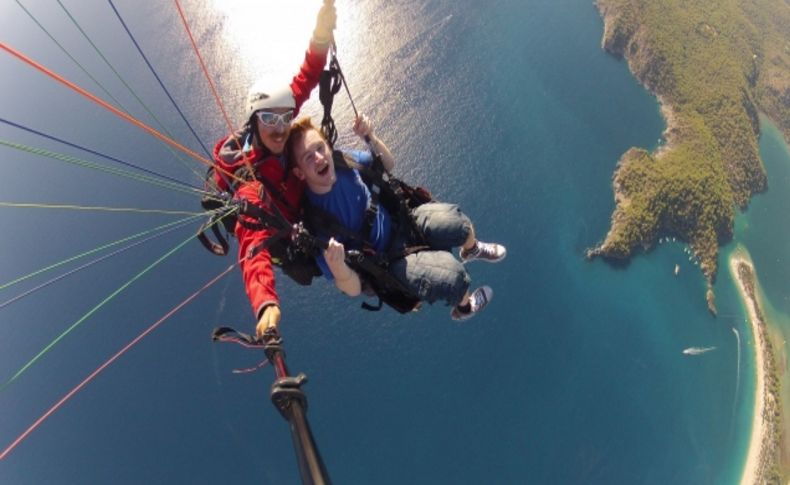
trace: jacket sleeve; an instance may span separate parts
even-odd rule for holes
[[[318,86],[322,72],[327,60],[328,46],[323,46],[311,41],[310,45],[306,53],[304,61],[300,69],[299,73],[295,75],[290,85],[295,101],[295,113],[297,113],[301,107],[309,98],[312,91]]]
[[[235,230],[239,245],[239,260],[246,292],[248,296],[254,313],[259,319],[264,307],[273,304],[279,305],[279,300],[275,287],[275,279],[269,249],[264,249],[252,258],[247,257],[250,252],[270,238],[274,232],[270,229],[255,230],[247,228],[237,221]],[[244,184],[237,192],[237,197],[246,199],[251,203],[261,206],[264,205],[258,196],[260,188],[260,182]],[[256,222],[246,216],[240,215],[239,219],[243,218],[249,222]]]

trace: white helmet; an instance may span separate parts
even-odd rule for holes
[[[255,112],[262,109],[271,108],[286,108],[295,109],[295,100],[291,89],[289,85],[281,85],[271,89],[267,86],[265,82],[257,81],[251,88],[248,93],[245,105],[245,109],[246,119],[250,119]]]

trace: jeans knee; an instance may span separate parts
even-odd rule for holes
[[[471,284],[471,277],[462,264],[458,263],[457,267],[453,271],[453,276],[448,293],[447,303],[450,305],[456,305],[460,303],[468,291]]]

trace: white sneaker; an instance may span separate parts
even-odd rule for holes
[[[507,252],[505,246],[495,243],[487,243],[478,240],[473,248],[467,251],[461,249],[459,256],[462,262],[466,263],[471,261],[478,260],[494,263],[501,261],[506,257]]]
[[[488,286],[481,286],[475,290],[469,297],[470,310],[466,312],[460,310],[458,306],[454,306],[451,312],[451,318],[456,321],[460,321],[467,320],[483,310],[491,300],[493,296],[493,290]]]

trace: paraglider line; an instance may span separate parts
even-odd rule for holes
[[[207,81],[210,87],[217,104],[220,108],[221,112],[231,134],[233,134],[234,130],[214,83],[209,73],[206,65],[196,43],[187,21],[179,0],[175,0],[175,4],[184,27],[201,67]]]
[[[201,188],[157,172],[114,157],[88,148],[59,138],[5,119],[0,118],[0,122],[4,123],[40,136],[84,151],[132,168],[190,188],[201,190]]]
[[[65,47],[59,42],[55,38],[37,19],[19,0],[15,0],[17,4],[50,39],[56,44],[65,55],[86,75],[111,99],[126,112],[129,112],[118,99],[117,99],[89,72],[85,68],[77,59],[73,57]]]
[[[208,69],[198,48],[179,1],[175,0],[175,4],[184,27],[201,67],[205,77],[210,87],[216,102],[219,107],[223,117],[227,125],[230,134],[234,139],[238,147],[243,145],[238,138],[233,128],[215,85],[208,71]],[[246,154],[243,154],[243,162],[247,167],[251,173],[255,173]],[[224,180],[228,186],[232,186],[222,172],[217,172]]]
[[[113,65],[96,45],[66,7],[60,0],[56,0],[65,13],[98,55],[137,101],[155,122],[164,133],[171,138],[174,138],[173,134],[167,130],[166,126],[162,123],[145,103],[119,73]],[[199,173],[183,159],[182,155],[172,149],[169,145],[165,145],[171,153],[179,162],[184,167],[195,175],[200,180],[204,179],[200,173]]]
[[[0,145],[35,155],[49,158],[85,168],[92,169],[149,184],[178,192],[187,193],[191,195],[206,195],[206,193],[198,189],[176,185],[171,182],[161,180],[157,178],[131,171],[125,170],[120,168],[107,166],[86,160],[73,157],[68,155],[5,140],[0,140]]]
[[[10,453],[39,426],[51,415],[67,402],[72,397],[94,379],[100,373],[175,313],[192,301],[204,291],[230,272],[235,267],[237,263],[235,263],[229,267],[171,310],[106,361],[56,403],[8,446],[0,455],[0,460],[2,460]]]
[[[69,276],[94,265],[111,257],[115,256],[144,243],[162,236],[175,230],[186,226],[195,218],[193,217],[161,232],[157,233],[107,254],[86,263],[55,277],[28,290],[0,304],[0,309],[4,308],[9,305],[25,297]]]
[[[208,157],[211,157],[210,152],[197,134],[164,84],[154,68],[146,56],[115,6],[112,0],[107,0],[124,29],[130,38],[139,53],[156,79],[191,132],[200,144]]]
[[[151,229],[146,230],[100,246],[71,257],[57,263],[52,264],[15,279],[11,281],[0,285],[0,291],[37,275],[51,270],[95,253],[143,236],[150,233],[183,223],[186,223],[200,217],[196,215],[187,218],[161,225]],[[215,212],[208,212],[207,215],[213,215]]]
[[[191,156],[201,162],[217,170],[221,170],[236,180],[241,181],[241,179],[219,167],[210,160],[197,153],[162,134],[153,128],[118,109],[104,101],[87,91],[33,60],[19,51],[0,41],[0,49],[4,50],[18,59],[81,95],[101,106],[159,139]]]
[[[155,261],[134,276],[128,281],[114,291],[75,322],[48,344],[13,375],[10,379],[0,386],[0,392],[4,391],[23,374],[62,340],[95,313],[110,301],[155,267],[194,239],[194,235],[190,237],[177,245]]]
[[[26,203],[0,202],[0,207],[27,208],[56,209],[87,211],[114,212],[144,213],[149,214],[178,215],[198,216],[206,214],[204,212],[197,212],[153,209],[127,208],[122,208],[98,206],[86,206],[62,204],[44,204]]]

